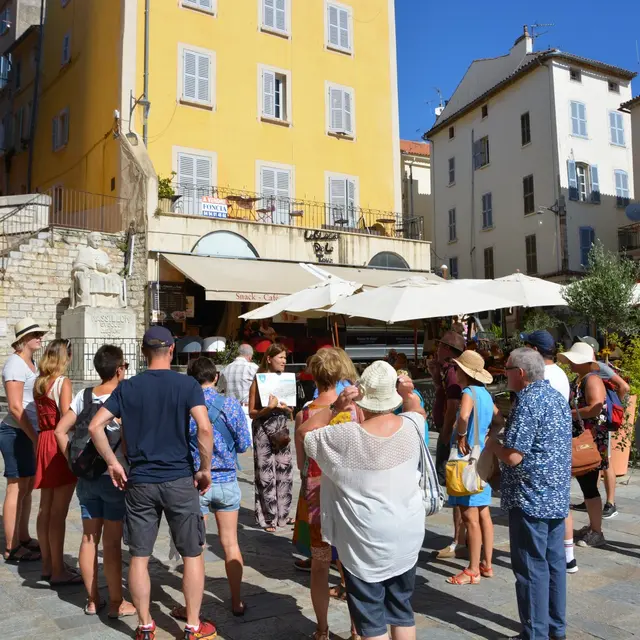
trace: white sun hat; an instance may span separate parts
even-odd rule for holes
[[[363,409],[375,413],[387,413],[393,411],[402,405],[403,401],[396,389],[398,377],[397,373],[391,365],[384,361],[376,361],[365,369],[358,383],[363,397],[355,402]]]
[[[16,323],[15,328],[15,339],[11,346],[15,349],[17,344],[19,343],[22,338],[29,334],[36,333],[44,334],[48,333],[48,329],[43,328],[30,317],[26,317]]]
[[[584,342],[576,342],[568,351],[558,354],[557,359],[561,362],[568,364],[574,364],[579,365],[591,363],[595,364],[595,353],[593,348],[588,344]]]

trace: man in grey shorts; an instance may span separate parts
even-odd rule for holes
[[[208,640],[216,637],[216,628],[211,622],[199,619],[204,586],[204,564],[202,554],[205,541],[205,529],[199,502],[199,493],[205,493],[211,485],[212,430],[202,390],[195,379],[170,370],[175,341],[166,327],[154,326],[146,332],[143,341],[143,352],[148,362],[148,369],[119,385],[92,420],[89,430],[97,450],[107,463],[109,473],[115,485],[126,492],[126,511],[124,523],[124,538],[132,556],[128,580],[133,601],[140,618],[135,640],[155,640],[156,627],[150,614],[150,584],[148,562],[153,550],[162,514],[166,516],[176,548],[184,560],[183,592],[185,597],[187,622],[183,640]],[[122,428],[130,470],[128,477],[111,450],[104,429],[114,417],[122,419]],[[189,445],[188,416],[196,420],[200,467],[194,477]]]

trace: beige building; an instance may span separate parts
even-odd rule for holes
[[[423,142],[400,140],[402,192],[402,210],[404,219],[415,226],[420,228],[424,240],[431,241],[433,234],[433,201],[431,193],[431,171],[430,144]]]
[[[631,135],[633,150],[633,164],[635,181],[640,180],[640,95],[620,105],[620,111],[630,114],[631,122]],[[618,247],[621,252],[625,252],[637,258],[640,256],[640,221],[636,222],[631,222],[627,220],[625,225],[619,228],[618,233]],[[636,207],[638,198],[637,193],[632,191],[632,193],[636,193]]]

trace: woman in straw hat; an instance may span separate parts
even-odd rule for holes
[[[484,385],[492,383],[492,375],[486,370],[483,358],[476,351],[466,350],[457,358],[453,359],[457,381],[462,389],[462,396],[459,413],[452,433],[452,446],[456,444],[460,456],[467,455],[477,443],[483,449],[496,410],[492,397]],[[479,584],[481,577],[493,578],[492,559],[494,533],[489,507],[491,503],[491,488],[488,483],[482,492],[466,496],[449,496],[449,505],[460,507],[463,522],[467,532],[467,541],[469,552],[469,566],[460,573],[447,579],[448,583],[455,585]],[[476,420],[479,440],[476,443]],[[481,553],[484,548],[484,557],[481,562]]]
[[[609,467],[608,450],[608,435],[606,397],[606,390],[603,382],[598,373],[599,368],[593,348],[588,343],[578,342],[568,351],[558,355],[558,361],[569,365],[577,377],[573,384],[570,402],[572,412],[574,437],[580,435],[584,429],[590,429],[602,460],[600,468],[576,478],[583,493],[585,505],[589,516],[589,525],[585,526],[574,535],[577,546],[600,547],[606,543],[602,530],[602,501],[598,487],[600,471],[605,471]],[[572,517],[570,512],[565,538],[573,528]]]
[[[349,609],[358,634],[365,638],[387,638],[387,624],[391,625],[394,638],[415,639],[415,622],[410,600],[414,589],[416,564],[423,540],[425,514],[417,473],[426,422],[411,382],[399,378],[389,362],[376,361],[364,371],[357,387],[347,387],[330,406],[318,411],[296,430],[296,442],[303,445],[307,456],[317,463],[323,474],[321,501],[323,539],[336,547],[344,571]],[[364,420],[361,425],[352,421],[327,427],[334,417],[353,408],[353,402],[363,411]],[[396,417],[393,412],[403,404],[408,412]]]
[[[37,417],[33,394],[34,385],[37,377],[37,370],[32,357],[41,346],[42,337],[48,332],[31,318],[24,318],[15,325],[15,340],[12,345],[14,353],[8,357],[3,368],[2,375],[9,410],[0,425],[0,448],[4,461],[7,484],[3,510],[6,547],[4,559],[13,562],[24,562],[41,560],[38,542],[30,537],[28,528],[31,509],[31,498],[36,468],[34,451],[37,444]]]

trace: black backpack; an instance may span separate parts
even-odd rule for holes
[[[68,447],[68,457],[70,470],[79,478],[90,480],[96,480],[107,471],[107,464],[97,451],[93,442],[90,437],[88,428],[91,421],[102,405],[102,402],[93,402],[93,388],[85,388],[83,399],[83,409],[77,418],[74,431],[70,439]],[[121,426],[113,420],[107,426],[105,432],[112,450],[115,451],[121,443]]]

